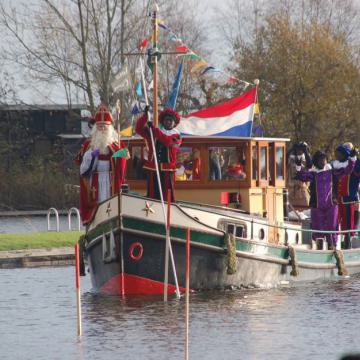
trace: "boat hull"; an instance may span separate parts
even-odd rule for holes
[[[268,288],[275,287],[284,282],[314,281],[333,278],[338,276],[338,269],[332,252],[298,250],[298,276],[291,276],[291,263],[286,246],[272,246],[252,241],[236,240],[237,270],[232,276],[227,273],[228,254],[224,247],[210,245],[199,241],[191,243],[190,266],[190,289],[195,290],[209,290],[229,288],[252,287]],[[115,229],[112,252],[108,258],[104,258],[106,238],[100,236],[90,241],[86,249],[93,288],[103,293],[115,295],[163,295],[164,286],[165,236],[157,234],[145,234],[133,229],[124,230],[120,231]],[[180,291],[184,291],[185,285],[185,239],[177,238],[172,238],[172,247]],[[347,268],[350,274],[360,273],[360,250],[350,250],[348,256],[345,251],[345,259],[349,257]],[[169,266],[169,273],[168,294],[175,294],[175,283],[171,266]],[[140,248],[142,253],[140,257]]]

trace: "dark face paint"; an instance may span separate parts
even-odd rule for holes
[[[172,116],[166,115],[164,117],[163,123],[164,127],[166,130],[170,130],[174,128],[175,124],[174,118]]]
[[[345,162],[343,161],[347,160],[346,155],[340,151],[336,150],[335,155],[336,159],[341,162]]]
[[[319,169],[323,169],[327,163],[327,161],[326,157],[321,157],[320,159],[319,157],[318,163],[318,167]]]

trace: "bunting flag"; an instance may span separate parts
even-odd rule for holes
[[[112,81],[111,84],[112,87],[114,92],[121,91],[125,91],[129,89],[130,87],[130,83],[129,79],[130,75],[127,67],[125,64],[121,70],[115,77]]]
[[[122,136],[131,137],[133,132],[133,128],[134,127],[130,126],[124,129],[125,130],[120,131],[120,135]]]
[[[182,61],[179,66],[172,88],[172,91],[167,102],[166,107],[168,108],[175,109],[177,99],[180,87],[181,80],[183,72],[183,61]]]
[[[180,52],[186,53],[189,52],[189,48],[186,46],[182,45],[180,46],[176,46],[175,51]]]
[[[128,158],[129,154],[128,150],[127,148],[123,148],[115,152],[112,156],[114,158]]]
[[[223,71],[212,66],[210,66],[208,62],[200,56],[194,52],[187,46],[183,42],[179,36],[168,26],[167,27],[162,20],[158,22],[159,28],[166,31],[169,35],[170,41],[174,42],[176,52],[180,53],[179,56],[192,60],[194,64],[192,69],[190,71],[191,74],[197,74],[201,76],[206,76],[209,80],[217,83],[221,85],[229,84],[233,84],[239,82],[243,83],[245,85],[245,89],[251,84],[247,82],[230,75]],[[204,73],[203,69],[206,65],[208,70],[207,69]],[[197,70],[201,70],[200,72]]]
[[[192,66],[191,73],[199,72],[198,71],[201,73],[203,68],[206,66],[208,66],[208,62],[204,60],[202,60],[198,61],[193,67]]]
[[[141,82],[138,82],[136,86],[136,94],[140,97],[144,96],[143,95],[142,89],[142,85]]]
[[[239,96],[228,101],[193,113],[181,119],[181,120],[177,128],[183,135],[202,136],[230,136],[251,137],[254,108],[256,100],[256,87]]]
[[[143,39],[140,43],[138,47],[141,51],[143,49],[148,45],[148,41],[149,42],[147,38]]]
[[[136,115],[140,113],[141,113],[141,111],[137,102],[136,102],[134,103],[133,104],[133,108],[132,106],[131,113],[132,115]]]

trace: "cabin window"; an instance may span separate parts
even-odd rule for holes
[[[262,180],[266,180],[267,178],[267,148],[265,147],[260,147],[260,177]]]
[[[269,146],[269,180],[270,184],[274,186],[275,184],[275,168],[274,164],[275,160],[274,151],[274,143],[270,143]]]
[[[228,224],[227,227],[227,233],[232,234],[234,234],[235,229],[235,225],[233,224]]]
[[[258,159],[257,146],[255,145],[253,146],[252,147],[252,178],[253,180],[257,180],[258,178]]]
[[[245,236],[245,231],[243,230],[245,230],[244,226],[241,225],[239,226],[240,225],[236,226],[236,231],[235,236],[237,237],[244,238]]]
[[[246,162],[245,155],[245,147],[209,147],[209,180],[243,180],[246,178],[245,167]]]
[[[201,163],[200,150],[195,147],[180,147],[180,148],[177,154],[176,175],[176,181],[193,181],[200,180],[201,172]]]
[[[132,180],[142,180],[146,179],[146,172],[143,168],[144,161],[144,157],[146,160],[147,153],[144,147],[142,146],[133,146],[129,149],[130,153],[130,159],[128,159],[127,164],[127,171],[126,175],[127,179]]]
[[[284,180],[284,147],[276,147],[276,176],[277,180]]]

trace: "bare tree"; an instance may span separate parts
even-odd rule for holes
[[[61,80],[65,86],[69,98],[72,87],[80,89],[85,93],[92,111],[98,98],[108,103],[110,99],[110,78],[122,67],[124,51],[129,50],[135,45],[138,39],[139,19],[138,13],[142,13],[139,2],[135,0],[70,0],[66,1],[54,0],[42,0],[37,4],[23,2],[16,8],[4,3],[0,4],[0,18],[1,24],[6,30],[11,46],[4,51],[8,58],[24,66],[37,78],[43,81]]]

